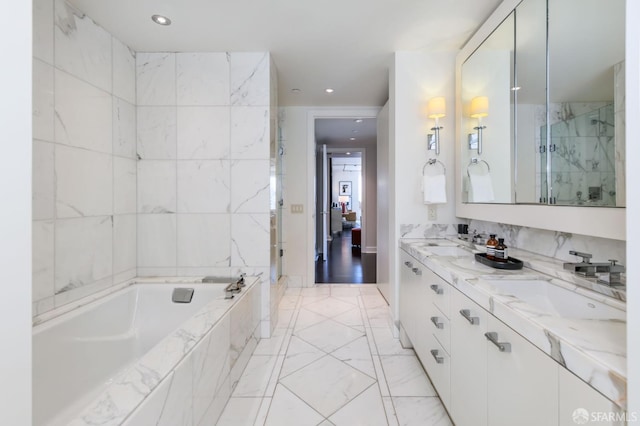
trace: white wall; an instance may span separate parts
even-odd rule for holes
[[[391,174],[391,169],[389,159],[390,155],[389,130],[389,103],[388,101],[378,115],[377,124],[377,191],[378,195],[377,212],[377,251],[376,278],[378,287],[388,303],[391,298],[390,273],[390,249],[397,244],[391,240],[393,233],[390,224],[394,223],[392,219],[391,204],[394,198],[390,191],[392,184],[390,180]]]
[[[2,131],[4,154],[0,159],[0,196],[5,207],[0,224],[2,243],[0,250],[0,262],[4,282],[3,295],[0,299],[0,335],[2,339],[0,385],[0,425],[31,425],[31,419],[31,215],[31,172],[32,152],[31,137],[32,35],[31,30],[32,6],[30,1],[18,2],[7,2],[2,3],[2,10],[10,16],[0,27],[0,46],[6,66],[0,67],[0,90],[3,95],[0,105],[0,127]]]

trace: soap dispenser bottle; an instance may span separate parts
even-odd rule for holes
[[[507,262],[509,256],[508,255],[508,249],[506,245],[504,243],[504,238],[499,238],[498,241],[498,245],[495,247],[495,251],[494,256],[496,261],[501,262]]]
[[[496,238],[496,234],[490,234],[490,238],[487,240],[486,245],[486,257],[489,259],[493,260],[495,257],[495,248],[498,244],[498,240]]]

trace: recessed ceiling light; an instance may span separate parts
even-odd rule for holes
[[[346,152],[346,155],[351,155],[351,152]]]
[[[333,93],[334,91],[334,89],[330,88],[326,88],[325,91],[327,93]]]
[[[357,134],[355,133],[359,133],[359,131],[357,130],[352,130],[352,133]]]
[[[291,92],[294,93],[300,93],[301,91],[302,90],[298,88],[295,88],[291,89]]]
[[[355,137],[351,137],[349,138],[351,141],[355,141],[357,139]]]
[[[364,121],[361,119],[355,119],[355,121],[354,119],[355,123],[361,123]]]
[[[160,25],[167,26],[171,24],[171,20],[169,18],[162,15],[160,15],[154,14],[156,15],[152,15],[151,19],[156,23]]]

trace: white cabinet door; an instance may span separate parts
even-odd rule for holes
[[[621,426],[625,424],[623,420],[623,411],[611,401],[580,379],[564,368],[560,368],[559,375],[559,426],[574,426],[577,424],[592,424],[602,426]]]
[[[488,425],[493,426],[543,426],[558,426],[558,364],[548,356],[493,316],[488,315],[487,324],[487,337]]]
[[[451,394],[450,412],[453,420],[457,426],[487,426],[487,343],[484,334],[487,330],[487,319],[488,313],[481,307],[457,290],[452,289],[451,296]]]

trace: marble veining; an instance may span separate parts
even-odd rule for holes
[[[562,269],[562,261],[514,248],[509,255],[525,261],[525,268],[518,271],[493,270],[473,262],[472,252],[485,251],[482,245],[475,246],[465,241],[451,238],[426,240],[400,240],[401,248],[413,256],[460,291],[480,305],[566,368],[623,408],[626,404],[626,330],[624,292],[606,287]],[[604,317],[579,318],[551,312],[534,306],[512,294],[497,287],[488,287],[483,284],[488,277],[492,280],[511,279],[536,279],[575,293],[577,297],[581,296],[610,307],[611,311],[605,311]],[[468,259],[433,255],[429,250],[429,244],[443,244],[449,245],[453,243],[470,250]]]

